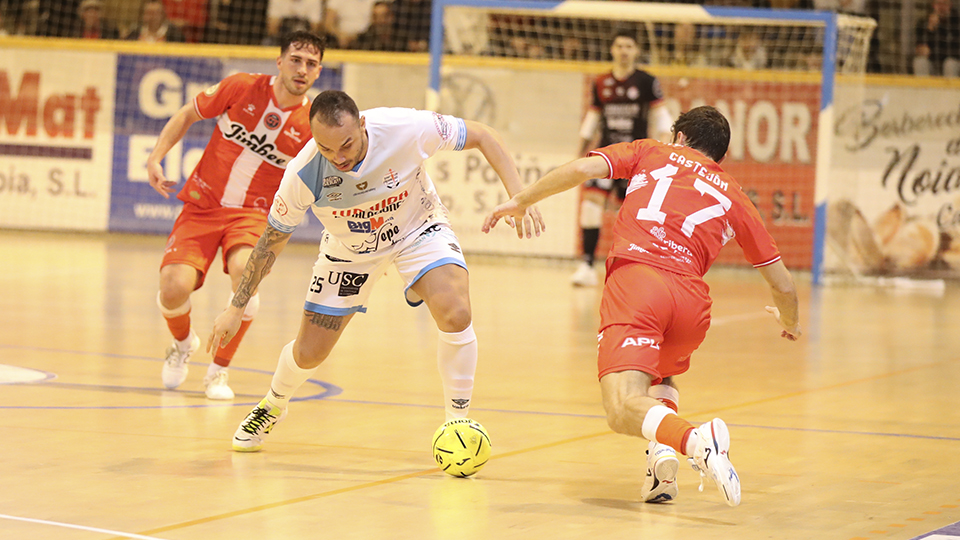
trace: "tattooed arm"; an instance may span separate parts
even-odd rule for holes
[[[207,342],[207,352],[214,351],[218,348],[227,344],[236,333],[240,326],[243,312],[250,299],[256,292],[259,285],[263,279],[270,271],[277,257],[284,248],[292,233],[284,233],[267,224],[265,229],[248,259],[240,282],[234,295],[231,304],[215,320],[212,332]]]

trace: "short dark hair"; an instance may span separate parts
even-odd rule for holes
[[[726,118],[715,108],[711,106],[701,106],[680,114],[673,126],[674,139],[681,131],[685,137],[685,145],[701,152],[711,159],[718,163],[723,159],[728,149],[731,135],[730,126]]]
[[[282,36],[280,42],[280,47],[281,55],[285,54],[292,46],[298,50],[306,46],[312,47],[318,51],[321,60],[323,59],[326,43],[324,38],[308,31],[300,30],[288,33]],[[299,43],[299,47],[294,45]]]
[[[338,126],[342,125],[342,121],[341,117],[345,113],[358,120],[360,115],[358,107],[355,102],[349,95],[344,92],[336,90],[326,90],[317,95],[312,104],[310,112],[310,121],[315,119],[328,126]]]
[[[637,37],[636,31],[632,29],[624,28],[619,28],[613,35],[611,42],[611,46],[616,39],[621,37],[630,39],[632,41],[636,44],[639,44]]]

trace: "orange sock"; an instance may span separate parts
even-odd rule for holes
[[[686,455],[685,448],[685,443],[690,434],[695,427],[689,422],[674,414],[667,414],[660,423],[656,431],[656,441],[667,445]]]
[[[219,348],[213,362],[221,367],[228,367],[234,355],[237,350],[242,339],[252,322],[252,320],[243,320],[237,333],[226,346]]]
[[[190,328],[191,324],[190,313],[189,310],[187,313],[170,318],[165,317],[166,322],[169,329],[174,338],[179,341],[185,340],[190,334]]]

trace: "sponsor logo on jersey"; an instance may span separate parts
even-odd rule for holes
[[[391,168],[389,169],[387,174],[383,177],[383,181],[387,188],[392,189],[396,188],[400,183],[399,174]],[[419,175],[419,168],[418,170],[418,177]]]
[[[225,139],[232,140],[237,142],[278,167],[282,167],[286,164],[287,160],[276,153],[276,146],[271,142],[267,142],[268,138],[266,134],[260,135],[248,132],[243,125],[233,122],[230,126],[229,132],[225,132],[223,135]]]
[[[376,230],[384,224],[384,217],[375,217],[365,221],[356,221],[348,220],[347,223],[350,232],[359,233],[369,233]]]
[[[647,176],[645,172],[640,172],[631,178],[628,186],[626,191],[626,195],[628,195],[634,191],[641,188],[645,187],[648,183]]]
[[[269,112],[265,117],[264,120],[264,125],[269,129],[273,130],[279,128],[281,124],[281,119],[279,115],[273,112]]]
[[[624,348],[629,346],[638,347],[646,347],[648,346],[653,349],[660,350],[660,344],[655,340],[650,338],[640,337],[632,338],[634,337],[627,337],[623,342],[620,348]]]
[[[461,249],[457,244],[453,243],[448,243],[449,247],[454,251],[458,253],[462,253]]]
[[[324,255],[328,260],[332,262],[345,263],[350,263],[351,261],[331,256],[332,255],[325,254]]]
[[[339,186],[343,183],[343,178],[338,176],[328,176],[323,179],[322,186],[324,188],[331,188]]]
[[[333,210],[332,217],[339,217],[363,219],[367,219],[380,214],[395,211],[400,208],[404,201],[409,195],[408,191],[404,191],[396,195],[383,199],[374,205],[367,208],[368,209],[353,208],[341,210]]]
[[[207,88],[204,92],[205,95],[209,96],[213,96],[218,91],[220,84],[219,82]]]
[[[366,189],[368,185],[368,182],[361,182],[356,184],[356,189],[362,191]]]
[[[242,110],[248,114],[252,115],[256,113],[256,105],[252,103],[250,103],[246,105],[246,107]]]
[[[628,98],[628,99],[635,100],[639,98],[639,90],[636,86],[632,86],[627,89],[627,90],[626,94]]]
[[[287,136],[294,140],[298,143],[302,143],[301,133],[298,131],[291,125],[284,131],[282,133]]]
[[[285,202],[280,195],[277,195],[274,201],[274,205],[276,209],[278,214],[282,216],[286,215],[288,211],[288,208]]]
[[[331,192],[326,195],[329,201],[338,201],[342,199],[342,193],[340,192]]]
[[[666,236],[666,232],[664,227],[659,227],[655,226],[650,229],[650,233],[659,240],[663,241]]]
[[[447,140],[450,136],[452,132],[452,129],[449,123],[443,116],[438,113],[434,113],[434,120],[435,126],[440,136],[443,140]]]

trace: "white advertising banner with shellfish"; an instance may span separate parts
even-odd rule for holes
[[[956,89],[872,84],[866,87],[840,87],[837,93],[826,244],[826,271],[885,276],[934,277],[960,277],[960,93]]]

